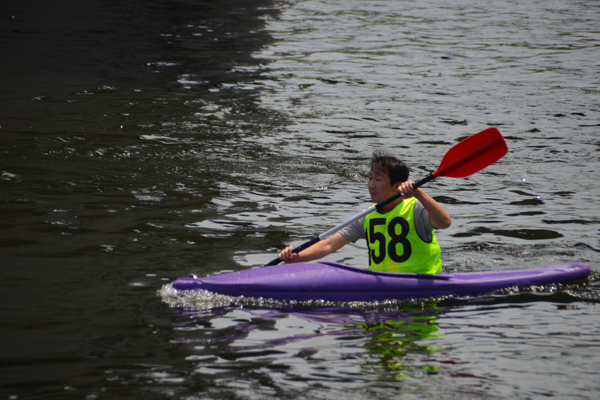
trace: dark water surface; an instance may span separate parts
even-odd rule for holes
[[[343,398],[594,399],[600,388],[600,313],[599,309],[600,195],[600,4],[596,1],[292,1],[90,0],[53,2],[4,0],[0,4],[0,314],[0,399],[148,399]],[[256,300],[209,297],[176,298],[168,284],[179,276],[206,275],[264,265],[289,243],[297,245],[360,212],[368,203],[366,187],[367,161],[374,148],[384,148],[406,160],[415,181],[435,169],[449,146],[489,126],[497,126],[508,141],[509,155],[480,173],[464,179],[440,179],[425,188],[453,215],[453,227],[439,233],[445,271],[514,269],[568,262],[588,263],[594,271],[591,279],[583,284],[508,291],[480,298],[295,307]],[[357,266],[366,265],[365,243],[355,243],[326,259]]]

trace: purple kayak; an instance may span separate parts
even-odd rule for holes
[[[223,295],[252,297],[279,300],[290,300],[303,301],[320,299],[327,301],[360,301],[397,300],[451,295],[460,296],[476,296],[515,286],[537,286],[573,282],[587,278],[591,271],[589,266],[581,264],[562,264],[535,269],[475,272],[432,275],[409,273],[390,273],[366,270],[329,262],[289,264],[246,270],[201,278],[179,278],[172,284],[176,290],[205,290]]]

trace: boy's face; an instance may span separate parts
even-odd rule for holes
[[[369,193],[373,202],[378,203],[384,200],[393,195],[396,191],[400,183],[391,184],[389,176],[384,172],[380,170],[374,170],[372,169],[369,174],[368,187]]]

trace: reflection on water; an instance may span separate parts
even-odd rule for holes
[[[391,380],[412,378],[422,380],[422,374],[435,374],[441,364],[451,362],[445,360],[445,356],[434,357],[434,353],[442,351],[437,339],[442,337],[437,324],[442,311],[434,301],[391,306],[372,306],[368,309],[352,308],[338,306],[324,307],[312,307],[304,306],[269,308],[252,307],[233,309],[215,309],[198,312],[192,308],[179,309],[178,313],[182,318],[175,328],[179,336],[174,342],[186,346],[190,354],[187,359],[194,362],[196,371],[204,373],[221,369],[231,362],[243,362],[249,368],[256,368],[256,364],[260,365],[278,363],[290,357],[303,359],[302,366],[296,365],[286,372],[286,380],[301,375],[338,387],[334,382],[347,374],[374,374],[384,380]],[[324,360],[335,363],[338,367],[331,369],[326,367]],[[346,354],[341,360],[337,360],[337,353]],[[357,378],[364,382],[371,379]]]
[[[390,391],[435,396],[447,392],[449,386],[471,398],[483,395],[506,399],[519,393],[514,384],[527,385],[519,374],[535,365],[546,374],[563,374],[561,362],[542,366],[538,364],[549,356],[549,343],[564,351],[579,353],[578,346],[590,349],[594,341],[593,329],[595,313],[591,304],[571,295],[574,287],[565,290],[531,291],[478,298],[360,304],[318,305],[293,305],[261,303],[247,299],[212,308],[201,302],[173,308],[178,318],[174,328],[176,336],[173,340],[198,375],[215,377],[223,387],[222,395],[232,389],[244,392],[252,387],[257,396],[295,391],[303,392],[316,385],[326,385],[329,397],[342,398],[347,391],[364,396],[384,395]],[[569,393],[569,387],[561,387],[561,382],[539,386],[545,379],[531,377],[531,385],[547,393]],[[251,377],[233,380],[226,377],[227,372],[238,368],[254,371]],[[579,326],[563,327],[576,314],[580,316]],[[170,373],[174,377],[183,375],[188,368]],[[528,353],[530,360],[519,357],[520,352]],[[547,349],[542,354],[533,349]],[[579,371],[585,366],[572,367]]]
[[[521,382],[520,387],[527,386],[517,371],[531,368],[547,356],[548,341],[568,349],[593,346],[594,305],[600,301],[597,273],[593,273],[586,283],[526,288],[512,288],[476,298],[447,297],[442,299],[371,302],[330,303],[318,301],[301,303],[239,297],[234,298],[203,291],[176,291],[167,283],[160,291],[161,298],[172,308],[177,318],[174,328],[175,338],[171,341],[182,350],[198,375],[216,377],[224,388],[220,396],[234,387],[237,393],[252,389],[257,397],[307,390],[314,385],[326,385],[328,396],[341,399],[348,390],[362,396],[387,395],[390,390],[435,397],[452,387],[469,397],[488,396],[503,398],[515,396],[513,382]],[[253,377],[234,383],[223,375],[238,368],[255,371]],[[542,388],[536,378],[530,384],[548,394],[570,392],[559,383]],[[581,325],[564,330],[560,327],[576,316],[572,313],[579,315]],[[549,375],[561,369],[560,362],[542,368]],[[518,362],[522,368],[511,367],[502,372],[497,369]],[[517,355],[524,350],[532,359],[526,360]],[[572,335],[583,335],[571,343]],[[533,348],[547,349],[538,354]],[[170,375],[176,377],[185,370]],[[544,320],[553,320],[550,326]],[[532,318],[539,321],[532,325]]]
[[[392,317],[388,320],[358,324],[370,336],[366,347],[373,361],[369,362],[365,367],[372,365],[382,367],[386,372],[391,373],[391,378],[405,378],[415,375],[414,370],[422,370],[430,375],[439,371],[436,363],[427,364],[435,352],[443,351],[433,339],[441,337],[437,323],[440,310],[434,301],[424,306],[416,307],[415,305],[405,306],[404,309],[412,311],[413,315],[408,316],[404,319],[396,320]],[[415,356],[421,356],[423,360],[419,360],[419,366],[411,365],[411,359]]]

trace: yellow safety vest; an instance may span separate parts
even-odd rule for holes
[[[417,198],[413,198],[400,202],[393,210],[386,213],[381,213],[376,210],[365,217],[364,227],[366,235],[369,255],[369,269],[390,272],[409,272],[431,274],[438,274],[442,271],[441,252],[434,232],[430,243],[424,242],[417,233],[414,222],[414,204]]]

